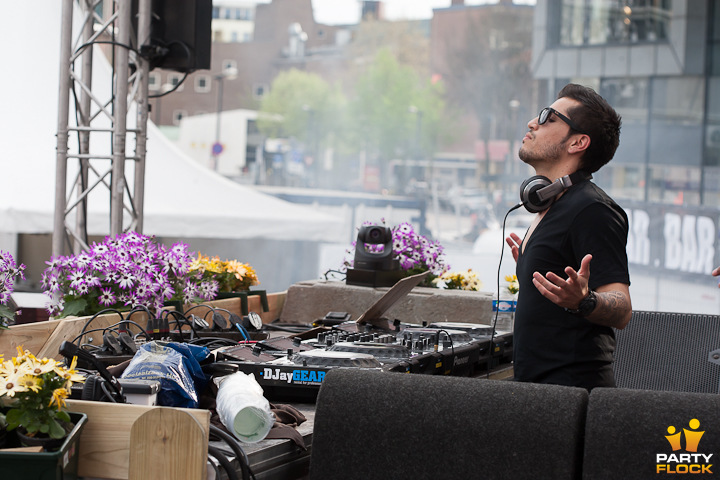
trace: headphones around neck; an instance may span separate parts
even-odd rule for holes
[[[576,184],[592,178],[591,174],[582,170],[575,171],[575,173],[561,177],[552,182],[547,177],[540,175],[533,176],[522,183],[520,189],[520,196],[522,204],[530,213],[539,213],[549,208],[559,194]]]

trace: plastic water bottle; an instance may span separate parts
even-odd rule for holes
[[[495,325],[496,332],[513,332],[514,318],[516,306],[516,299],[514,296],[501,294],[499,303],[496,295],[493,296],[492,307],[492,316],[491,321],[495,323],[495,316],[497,313],[497,322]]]

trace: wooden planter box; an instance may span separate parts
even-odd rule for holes
[[[0,353],[6,360],[17,355],[17,347],[21,346],[30,351],[39,358],[46,357],[60,360],[59,348],[62,341],[73,341],[83,330],[86,324],[92,317],[69,317],[62,319],[53,319],[46,321],[12,326],[7,330],[0,330]],[[280,317],[284,305],[287,292],[266,294],[268,311],[264,311],[262,299],[259,295],[249,295],[244,299],[239,297],[216,300],[206,303],[211,307],[224,309],[243,317],[243,303],[247,302],[246,312],[251,311],[258,313],[261,317],[264,323],[269,323]],[[115,324],[120,320],[117,314],[105,314],[95,317],[88,329],[104,328]],[[102,345],[102,332],[86,335],[82,342],[98,345]],[[132,320],[144,327],[147,322],[147,316],[142,312],[133,313]],[[227,313],[220,311],[223,316],[228,317]]]

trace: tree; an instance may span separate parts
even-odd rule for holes
[[[353,97],[349,106],[349,128],[346,132],[346,140],[360,150],[364,150],[369,158],[385,168],[390,160],[397,158],[427,158],[433,155],[438,139],[449,134],[451,122],[446,118],[442,84],[423,79],[412,67],[400,63],[389,49],[381,49],[363,74],[357,78]]]
[[[318,75],[292,69],[281,73],[273,80],[269,93],[263,97],[259,111],[258,128],[267,137],[294,137],[307,145],[321,144],[341,127],[342,123],[337,121],[342,115],[345,98],[338,88],[334,88]]]
[[[472,133],[472,138],[486,140],[499,139],[516,139],[522,131],[523,119],[533,117],[529,111],[534,91],[534,82],[529,68],[531,55],[532,33],[532,8],[502,5],[491,5],[465,11],[463,17],[446,15],[434,17],[433,29],[439,36],[452,30],[453,36],[443,35],[443,42],[438,42],[443,48],[434,52],[432,60],[434,73],[439,74],[448,85],[448,101],[477,120],[478,131]]]

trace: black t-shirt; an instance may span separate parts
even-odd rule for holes
[[[578,271],[582,258],[588,253],[594,255],[590,264],[589,288],[593,289],[611,283],[630,284],[626,249],[628,222],[625,212],[605,192],[590,181],[585,181],[570,188],[552,205],[535,229],[517,260],[516,272],[520,286],[515,320],[513,353],[515,378],[520,381],[578,386],[590,389],[599,386],[615,386],[612,366],[615,338],[612,328],[598,325],[571,314],[542,296],[532,282],[532,274],[537,271],[545,275],[549,270],[566,279],[564,270],[568,265]]]

